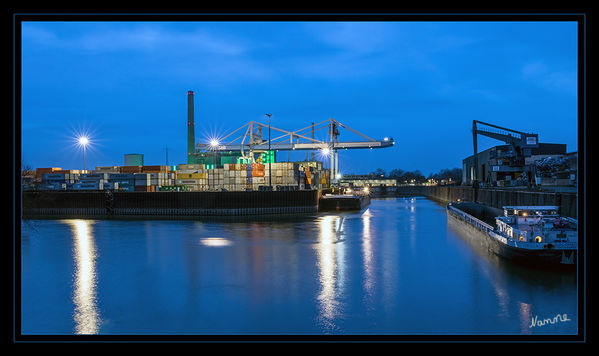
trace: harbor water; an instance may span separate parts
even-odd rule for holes
[[[85,334],[124,335],[317,335],[335,334],[384,335],[514,335],[526,334],[575,335],[578,331],[578,296],[576,271],[546,270],[513,264],[480,248],[460,225],[448,219],[444,206],[424,198],[374,199],[364,211],[356,212],[309,214],[292,217],[182,220],[25,220],[21,221],[20,312],[21,333],[25,335],[58,335]]]

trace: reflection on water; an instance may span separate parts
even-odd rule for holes
[[[366,209],[362,215],[362,225],[363,223],[362,236],[363,240],[362,245],[363,262],[364,274],[364,289],[367,296],[372,296],[375,279],[373,268],[373,258],[371,230],[370,223],[372,214],[370,213],[370,209]]]
[[[96,302],[96,271],[95,266],[96,252],[92,235],[92,221],[88,220],[65,220],[66,223],[70,225],[73,233],[73,256],[76,266],[73,299],[75,306],[74,318],[76,334],[98,334],[100,319]]]
[[[213,237],[209,238],[204,238],[200,239],[200,243],[205,246],[212,247],[220,247],[229,246],[233,243],[229,240],[224,238],[218,238]]]
[[[336,329],[334,322],[341,311],[338,296],[342,293],[344,276],[343,269],[343,260],[344,244],[340,243],[343,224],[343,219],[339,216],[329,215],[318,218],[319,240],[316,246],[319,272],[319,279],[321,287],[319,295],[316,297],[319,303],[321,319],[327,329]]]
[[[449,216],[448,217],[448,225],[449,230],[457,233],[464,242],[468,244],[469,248],[476,256],[476,267],[488,281],[495,295],[498,310],[497,319],[502,320],[513,319],[517,320],[522,334],[529,334],[533,332],[530,328],[532,317],[539,314],[553,316],[560,313],[566,313],[576,319],[576,303],[561,303],[561,297],[556,291],[560,291],[566,295],[576,290],[576,275],[568,271],[563,271],[549,268],[545,269],[535,266],[521,265],[497,255],[489,250],[483,236],[477,232],[473,232],[467,229],[464,224]],[[561,325],[575,329],[575,321],[568,325]],[[555,304],[550,301],[553,297],[558,297]],[[539,308],[541,298],[546,305]]]
[[[399,335],[430,334],[575,334],[577,330],[577,276],[523,268],[506,262],[481,247],[479,238],[469,242],[462,225],[449,223],[443,206],[423,198],[374,200],[364,212],[340,212],[292,219],[278,218],[244,221],[35,220],[35,230],[24,224],[21,245],[22,267],[22,329],[24,334],[210,334],[371,334]],[[566,313],[570,321],[530,328],[531,320],[552,318]]]

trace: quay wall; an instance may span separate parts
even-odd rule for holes
[[[320,190],[306,190],[302,191],[283,191],[217,192],[120,192],[94,191],[90,192],[72,191],[62,191],[22,192],[22,217],[26,218],[50,216],[55,217],[79,217],[88,216],[100,218],[135,216],[160,216],[164,217],[191,216],[232,216],[280,214],[312,213],[318,211],[318,200],[322,194]]]
[[[503,206],[514,205],[555,205],[560,207],[560,214],[577,219],[578,211],[577,193],[561,192],[544,192],[516,190],[480,188],[475,190],[474,188],[466,186],[406,186],[404,187],[397,187],[396,196],[423,196],[442,203],[445,203],[459,199],[478,202],[488,206],[501,209]]]

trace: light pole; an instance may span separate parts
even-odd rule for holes
[[[216,158],[217,160],[216,153],[216,148],[219,144],[219,141],[215,139],[212,139],[210,143],[210,145],[212,148],[214,152],[214,168],[216,168]]]
[[[214,162],[213,173],[215,176],[216,168],[216,149],[219,144],[219,141],[216,139],[212,139],[210,142],[211,149],[213,150],[214,154]],[[210,189],[212,189],[212,186],[210,186]],[[215,186],[216,188],[216,185]]]
[[[267,157],[271,158],[270,157],[271,145],[270,139],[271,141],[271,135],[270,137],[271,132],[270,125],[270,121],[272,114],[264,114],[269,117],[268,118],[268,150]],[[269,158],[269,190],[272,191],[272,172],[271,168],[273,163]]]
[[[86,170],[85,159],[85,152],[86,146],[89,142],[89,139],[85,136],[81,136],[78,141],[81,146],[82,144],[83,148],[83,155],[84,171]]]

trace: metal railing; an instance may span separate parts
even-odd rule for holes
[[[451,205],[448,205],[448,209],[450,210],[457,215],[462,219],[467,222],[479,229],[485,232],[489,232],[494,230],[494,228],[490,225],[455,207]]]

